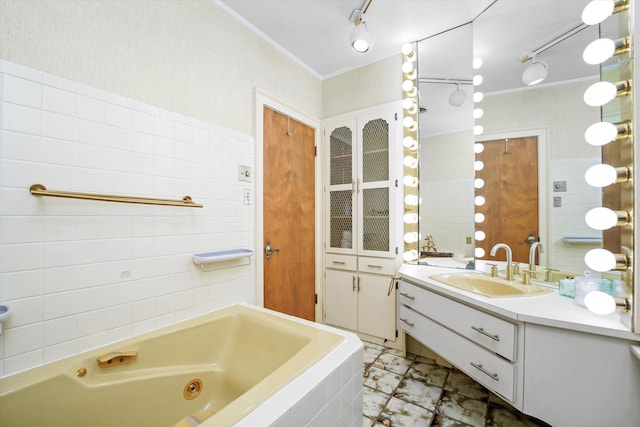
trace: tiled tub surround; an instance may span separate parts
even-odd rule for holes
[[[364,398],[363,427],[520,427],[544,427],[549,425],[519,412],[460,371],[452,367],[434,354],[419,355],[408,353],[406,357],[396,350],[365,342],[364,361]]]
[[[11,425],[87,426],[135,425],[216,426],[359,426],[361,422],[363,345],[353,334],[250,305],[233,305],[193,319],[98,349],[0,379],[0,412],[4,421]],[[113,352],[136,352],[129,363],[108,365],[100,368],[95,359]],[[186,385],[200,380],[201,387],[195,395],[186,395]]]
[[[12,305],[13,311],[0,336],[0,376],[7,375],[183,320],[235,302],[255,302],[255,275],[252,266],[205,273],[192,263],[192,254],[239,247],[253,248],[255,215],[254,206],[243,204],[243,189],[253,189],[253,184],[238,181],[238,165],[254,166],[254,139],[215,126],[6,61],[0,61],[0,302]],[[38,182],[50,189],[179,199],[188,194],[204,209],[137,205],[30,196],[29,187]]]

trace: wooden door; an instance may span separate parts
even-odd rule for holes
[[[263,159],[264,186],[263,195],[264,249],[269,241],[276,251],[269,256],[263,250],[264,264],[264,307],[310,320],[315,320],[315,137],[315,130],[283,114],[265,107],[263,113],[264,118],[263,137],[264,150]]]
[[[537,137],[526,137],[483,141],[484,152],[476,154],[476,160],[484,163],[483,169],[476,172],[476,178],[484,179],[484,186],[476,190],[476,196],[483,196],[486,204],[476,207],[476,213],[482,213],[485,217],[484,223],[476,223],[476,230],[482,231],[487,235],[483,241],[476,240],[476,247],[484,249],[486,256],[482,259],[499,260],[505,261],[506,257],[505,252],[501,249],[494,258],[489,256],[491,248],[497,243],[505,243],[512,248],[514,262],[528,263],[531,242],[526,241],[532,235],[535,241],[539,241],[538,200],[538,160]]]

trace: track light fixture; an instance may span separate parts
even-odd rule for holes
[[[522,75],[522,82],[528,86],[531,86],[540,83],[546,79],[548,72],[548,67],[546,63],[541,61],[536,61],[536,56],[534,53],[531,59],[533,61],[524,71]]]
[[[349,21],[354,23],[355,27],[352,32],[350,38],[350,44],[354,52],[361,54],[366,53],[373,47],[376,38],[374,33],[369,32],[364,16],[373,0],[365,0],[361,8],[353,10],[349,19]]]

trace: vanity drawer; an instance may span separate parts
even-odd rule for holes
[[[516,359],[516,343],[517,325],[478,310],[435,293],[400,280],[398,294],[400,303],[409,306],[414,310],[491,351],[500,355],[512,361]]]
[[[396,274],[396,261],[392,258],[378,258],[358,257],[358,267],[360,272],[364,272],[392,276]]]
[[[356,271],[357,269],[357,257],[355,256],[334,254],[326,254],[325,257],[326,264],[326,268],[339,269],[345,270]]]
[[[405,306],[400,306],[399,315],[399,325],[410,335],[429,348],[434,351],[483,385],[511,402],[515,402],[516,366],[508,361],[503,359],[442,326]]]

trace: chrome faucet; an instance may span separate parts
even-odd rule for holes
[[[536,267],[535,261],[536,247],[538,250],[539,254],[544,253],[544,251],[543,246],[541,242],[533,242],[530,248],[529,261],[529,270],[531,271],[535,271]]]
[[[506,271],[506,279],[510,281],[514,280],[513,279],[512,260],[512,251],[510,247],[506,244],[502,243],[498,243],[493,246],[490,252],[490,256],[495,256],[497,250],[501,248],[505,249],[507,262]]]

